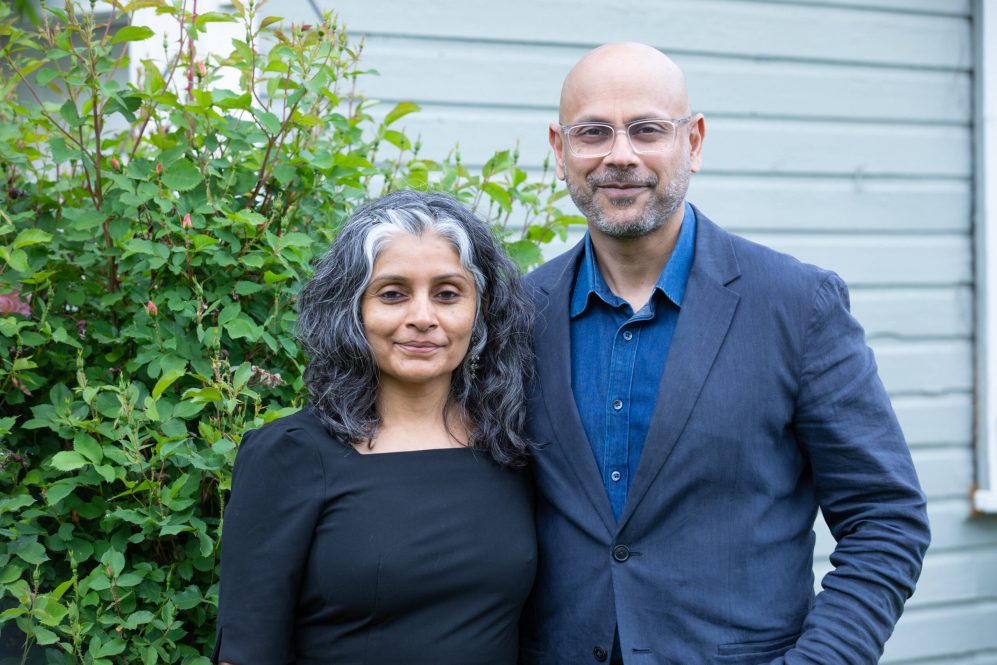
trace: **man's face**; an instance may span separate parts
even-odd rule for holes
[[[703,122],[702,116],[695,116],[690,121],[676,125],[675,137],[669,148],[661,152],[635,152],[624,130],[628,123],[646,119],[676,119],[689,115],[684,92],[670,95],[669,85],[643,67],[627,68],[626,62],[588,68],[573,83],[569,94],[562,98],[561,121],[565,125],[583,122],[600,122],[610,124],[618,131],[610,153],[602,157],[576,156],[569,148],[559,125],[551,124],[550,140],[556,156],[558,177],[565,179],[572,199],[594,230],[614,238],[637,238],[645,236],[680,216],[691,173],[699,170]]]

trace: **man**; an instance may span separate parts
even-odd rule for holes
[[[589,224],[585,241],[527,278],[539,311],[535,337],[538,372],[528,417],[531,437],[542,446],[535,458],[539,568],[533,596],[524,614],[520,661],[532,665],[707,663],[874,663],[915,586],[929,538],[925,504],[909,454],[861,328],[848,312],[847,289],[839,277],[727,233],[684,200],[690,175],[700,169],[705,131],[704,116],[691,113],[682,72],[666,56],[643,44],[612,44],[595,49],[576,64],[563,83],[559,123],[549,127],[558,172]],[[819,506],[838,543],[821,593],[813,597],[813,524]]]

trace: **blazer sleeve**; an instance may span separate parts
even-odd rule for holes
[[[291,665],[295,662],[294,617],[310,545],[321,510],[325,487],[323,465],[314,442],[308,441],[301,430],[290,433],[276,423],[244,436],[234,465],[231,496],[225,511],[222,529],[221,566],[216,642],[212,662],[225,661],[238,665]]]
[[[822,588],[806,618],[800,640],[784,657],[786,663],[840,662],[877,663],[908,598],[913,593],[930,536],[925,503],[909,451],[860,325],[849,313],[847,288],[837,275],[829,274],[819,287],[806,333],[800,371],[801,382],[794,425],[799,440],[810,460],[820,508],[837,544],[830,558],[835,569],[822,579]]]

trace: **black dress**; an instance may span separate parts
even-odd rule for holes
[[[298,413],[278,420],[244,436],[234,467],[231,498],[224,515],[217,642],[212,658],[240,665],[512,665],[516,662],[518,618],[533,582],[536,560],[531,489],[527,473],[498,467],[486,452],[464,448],[363,455],[330,436],[308,408]]]

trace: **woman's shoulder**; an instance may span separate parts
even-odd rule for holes
[[[237,457],[237,464],[285,464],[289,461],[299,461],[305,463],[323,465],[324,452],[331,450],[341,450],[344,445],[342,441],[328,432],[311,407],[307,406],[295,413],[275,419],[256,429],[246,431],[243,436]]]

